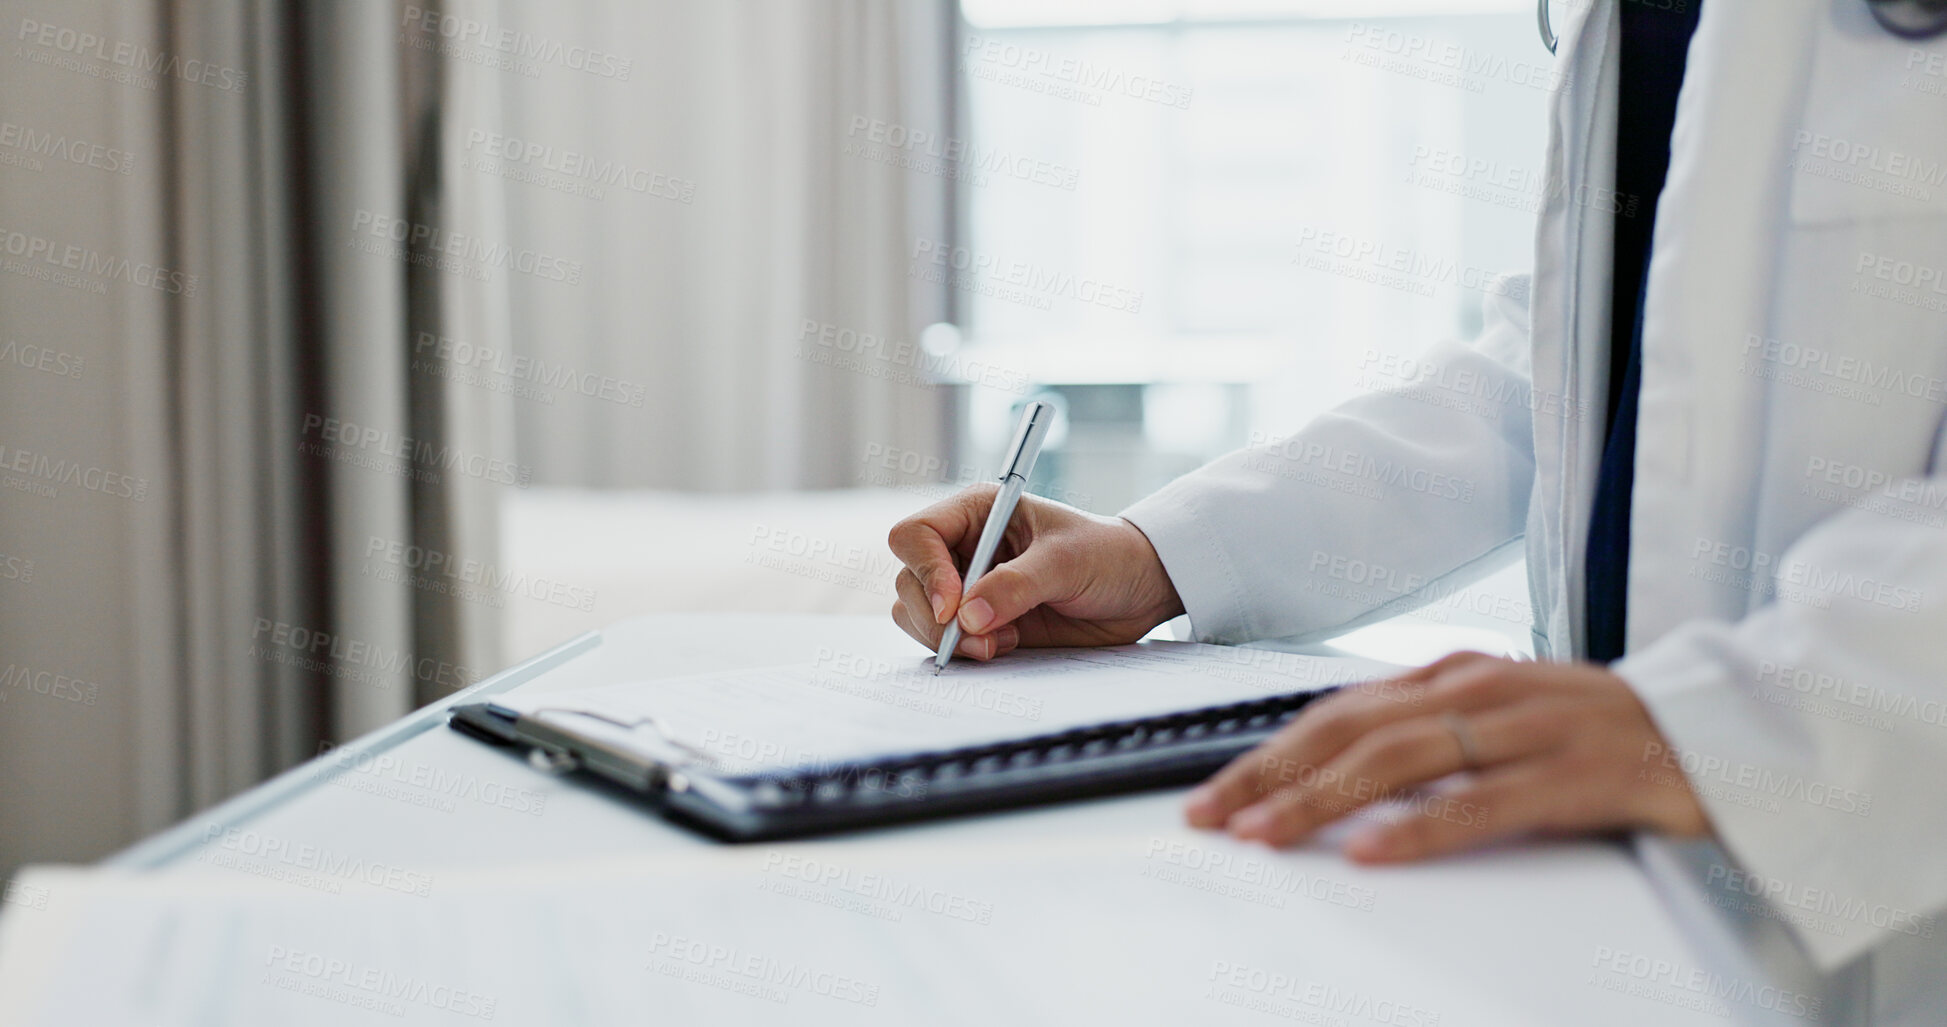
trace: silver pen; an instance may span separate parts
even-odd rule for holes
[[[1001,488],[993,504],[973,555],[964,575],[963,599],[982,575],[988,570],[1026,485],[1054,415],[1054,405],[1041,401],[1031,401],[1027,405],[1003,460],[1000,476]],[[948,624],[935,658],[935,675],[946,667],[962,634],[956,613],[955,619]]]

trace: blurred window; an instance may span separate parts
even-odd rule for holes
[[[1545,105],[1555,81],[1526,0],[960,0],[965,23],[956,58],[965,96],[962,249],[952,263],[965,347],[1021,369],[1068,400],[1071,429],[1051,455],[1061,489],[1110,510],[1257,433],[1281,434],[1366,387],[1379,363],[1476,330],[1483,287],[1501,273],[1527,269],[1542,186]],[[1012,395],[970,388],[960,444],[978,457],[1005,437]]]

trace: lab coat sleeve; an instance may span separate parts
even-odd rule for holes
[[[1687,776],[1719,838],[1738,866],[1711,868],[1712,885],[1732,899],[1763,907],[1789,925],[1821,968],[1833,969],[1895,935],[1931,937],[1947,900],[1947,625],[1947,532],[1942,528],[1947,476],[1892,482],[1869,508],[1851,508],[1816,524],[1755,580],[1768,590],[1768,600],[1739,622],[1695,621],[1683,625],[1613,666],[1639,693],[1669,744],[1646,748],[1643,773]]]
[[[1321,416],[1295,434],[1225,455],[1134,504],[1121,514],[1147,535],[1181,597],[1198,640],[1228,644],[1268,638],[1319,639],[1445,597],[1511,558],[1523,533],[1534,476],[1526,276],[1499,279],[1487,290],[1482,333],[1472,344],[1445,343],[1405,364],[1400,386],[1363,394]]]

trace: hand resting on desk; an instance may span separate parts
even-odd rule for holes
[[[1189,823],[1276,845],[1295,843],[1322,826],[1403,791],[1469,770],[1466,782],[1417,804],[1417,812],[1356,834],[1347,843],[1347,855],[1361,862],[1410,861],[1449,853],[1528,832],[1575,834],[1641,828],[1681,836],[1704,835],[1709,826],[1683,772],[1658,758],[1671,750],[1626,681],[1595,664],[1520,661],[1459,652],[1406,675],[1383,692],[1350,688],[1312,705],[1270,740],[1234,761],[1190,795],[1185,808]]]

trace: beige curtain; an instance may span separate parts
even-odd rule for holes
[[[492,430],[492,398],[462,393],[434,364],[414,369],[411,340],[493,285],[422,260],[444,225],[438,112],[448,72],[397,4],[247,0],[0,0],[10,53],[0,60],[0,420],[0,776],[0,872],[25,860],[94,858],[315,753],[321,742],[362,733],[497,667],[494,588],[457,589],[449,569],[494,558],[493,498],[518,483],[510,439]]]
[[[922,327],[950,314],[945,288],[908,275],[915,244],[950,239],[951,162],[873,144],[874,132],[950,134],[950,0],[647,0],[627,4],[455,1],[450,11],[526,41],[536,58],[508,71],[474,64],[471,75],[498,97],[498,108],[456,116],[448,137],[463,165],[453,175],[499,186],[509,232],[582,269],[576,285],[533,274],[510,278],[505,328],[485,344],[595,383],[596,395],[549,387],[512,401],[521,454],[544,484],[722,491],[855,485],[869,444],[944,453],[950,415],[944,393],[929,386],[914,344]],[[866,354],[849,346],[859,335],[878,340]]]
[[[940,451],[949,412],[908,355],[842,368],[820,361],[806,323],[883,338],[895,353],[951,307],[942,289],[906,275],[915,243],[949,238],[950,179],[847,150],[862,119],[944,134],[949,96],[948,0],[848,0],[524,4],[437,0],[0,0],[0,392],[0,780],[0,873],[27,860],[92,859],[499,667],[500,612],[531,597],[499,566],[498,501],[534,481],[724,489],[851,484],[871,443]],[[629,168],[598,197],[490,163],[488,137],[525,139]],[[537,400],[533,382],[476,362],[481,350],[572,369]],[[454,27],[468,20],[539,44],[539,59],[506,62]]]

